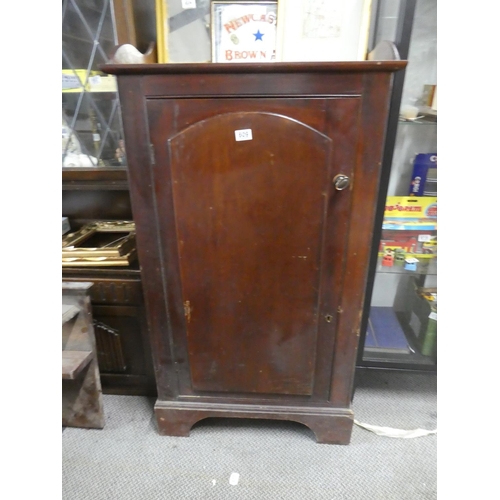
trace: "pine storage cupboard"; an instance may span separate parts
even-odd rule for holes
[[[104,65],[103,70],[117,76],[124,123],[130,189],[158,394],[155,411],[160,434],[186,436],[195,422],[208,417],[237,417],[293,420],[307,425],[321,443],[349,444],[353,422],[351,396],[388,107],[393,73],[406,65],[404,61],[367,61],[330,63]]]

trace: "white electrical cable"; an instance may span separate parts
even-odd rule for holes
[[[354,423],[359,426],[378,435],[387,437],[398,438],[414,438],[421,437],[434,434],[437,434],[437,429],[432,430],[428,430],[419,428],[411,430],[398,429],[394,428],[387,427],[375,426],[370,424],[362,423],[354,419]]]

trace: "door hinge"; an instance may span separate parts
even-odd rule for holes
[[[152,165],[155,165],[155,155],[154,146],[151,142],[149,146],[150,156],[150,161]]]

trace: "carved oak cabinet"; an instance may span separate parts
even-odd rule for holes
[[[349,444],[354,417],[350,405],[362,308],[392,76],[406,64],[402,61],[370,62],[233,64],[107,65],[102,69],[118,76],[119,94],[123,113],[130,188],[158,394],[155,411],[160,434],[187,436],[193,424],[206,417],[235,417],[295,420],[313,430],[318,442]]]

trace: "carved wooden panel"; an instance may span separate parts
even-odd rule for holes
[[[101,372],[124,373],[127,368],[123,351],[120,333],[117,329],[114,329],[102,322],[94,320],[94,328],[96,339],[97,351],[99,367]]]

